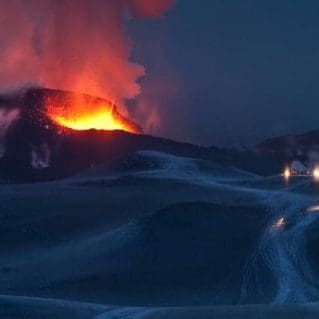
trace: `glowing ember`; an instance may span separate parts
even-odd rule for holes
[[[47,99],[46,104],[46,110],[49,118],[59,125],[76,130],[87,130],[91,129],[102,130],[121,130],[137,134],[143,133],[139,126],[121,115],[114,104],[102,99],[85,96],[86,97],[79,97],[68,99],[62,103],[58,103],[52,99]]]

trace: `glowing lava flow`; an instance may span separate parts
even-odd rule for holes
[[[106,100],[95,98],[87,99],[89,98],[83,98],[79,99],[72,99],[67,101],[67,103],[58,104],[50,99],[46,101],[46,108],[49,118],[61,126],[77,130],[87,130],[91,129],[102,130],[121,130],[137,134],[143,133],[140,127],[133,122],[121,115],[117,110],[116,106]]]

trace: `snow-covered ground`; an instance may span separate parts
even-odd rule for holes
[[[69,301],[54,299],[35,298],[14,296],[0,296],[0,314],[1,318],[19,319],[29,318],[36,319],[70,319],[152,319],[190,319],[207,318],[230,319],[252,319],[256,318],[261,319],[301,319],[313,319],[318,318],[319,308],[319,304],[312,304],[281,306],[255,305],[233,306],[213,306],[191,307],[144,307],[125,307],[109,306],[89,303]]]
[[[309,178],[295,178],[288,183],[280,176],[265,178],[232,168],[197,159],[179,157],[157,152],[144,151],[114,164],[94,168],[62,181],[28,185],[0,185],[0,294],[0,318],[227,318],[319,318],[319,307],[315,304],[319,299],[317,273],[319,266],[316,250],[317,245],[318,215],[317,184]]]

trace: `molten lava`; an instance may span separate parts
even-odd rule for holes
[[[82,95],[70,97],[61,101],[51,98],[46,98],[46,111],[49,118],[56,123],[61,126],[77,130],[87,130],[91,129],[102,130],[121,130],[137,134],[143,133],[142,129],[132,121],[126,118],[119,113],[115,105],[108,101],[103,99]]]

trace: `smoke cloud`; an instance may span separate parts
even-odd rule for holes
[[[174,0],[30,0],[0,0],[0,91],[10,90],[21,86],[38,85],[52,88],[77,91],[103,97],[123,106],[125,100],[136,97],[140,92],[140,88],[136,81],[145,73],[144,67],[130,61],[131,43],[126,30],[126,22],[132,18],[151,18],[159,16],[171,7]]]

